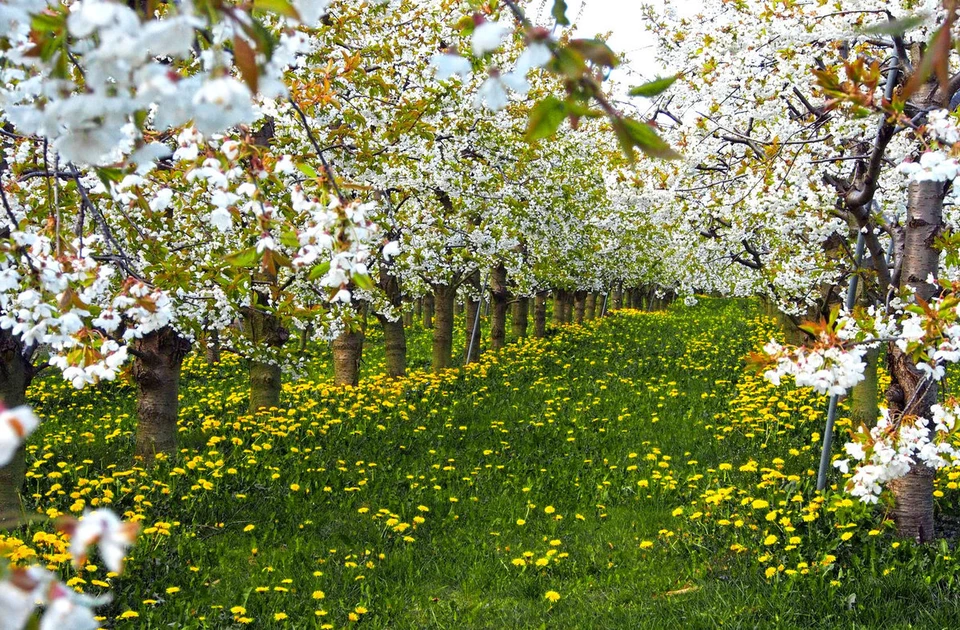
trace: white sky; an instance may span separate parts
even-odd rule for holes
[[[569,20],[577,20],[575,34],[580,37],[593,37],[599,34],[612,33],[608,42],[628,68],[615,72],[612,78],[626,87],[630,87],[666,74],[666,70],[655,63],[653,39],[646,29],[641,8],[643,4],[649,4],[656,8],[663,7],[663,0],[567,0]],[[676,0],[671,4],[682,14],[692,14],[702,7],[702,0]],[[543,0],[544,11],[547,15],[554,0]],[[547,22],[547,17],[543,16],[541,23]]]

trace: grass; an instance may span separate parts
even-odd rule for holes
[[[94,564],[73,572],[61,537],[37,533],[52,529],[43,521],[10,535],[15,560],[47,562],[86,591],[113,590],[115,602],[102,609],[104,627],[297,628],[360,626],[378,628],[950,627],[960,610],[956,592],[957,565],[947,545],[919,546],[894,539],[881,511],[854,504],[837,491],[818,496],[812,485],[824,401],[804,392],[774,387],[744,369],[742,357],[775,331],[747,302],[704,300],[700,306],[661,313],[624,312],[583,326],[566,326],[545,340],[527,340],[466,368],[433,375],[418,370],[402,381],[386,381],[378,333],[370,331],[360,388],[337,389],[328,384],[329,357],[318,350],[304,378],[286,384],[281,408],[253,417],[247,415],[243,365],[230,356],[215,368],[189,357],[182,382],[181,453],[146,470],[133,462],[133,387],[123,384],[77,392],[51,378],[36,383],[30,395],[45,421],[29,447],[28,507],[51,516],[106,505],[145,527],[122,577],[111,576]],[[940,511],[957,513],[957,471],[945,471],[938,481]],[[429,355],[429,332],[415,326],[410,336],[411,365],[424,366]]]

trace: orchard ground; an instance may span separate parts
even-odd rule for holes
[[[841,493],[842,479],[824,496],[813,491],[825,400],[789,386],[774,387],[745,367],[743,357],[777,332],[752,303],[703,299],[698,306],[653,313],[628,311],[508,346],[475,364],[436,375],[428,374],[429,330],[408,329],[412,374],[395,382],[386,379],[375,325],[364,348],[364,377],[359,388],[332,388],[326,351],[318,351],[308,373],[285,385],[281,408],[249,416],[243,364],[229,355],[212,368],[196,353],[187,359],[182,382],[180,454],[146,469],[133,461],[134,388],[125,382],[79,392],[51,376],[34,384],[29,395],[45,422],[30,442],[26,501],[39,518],[5,540],[15,560],[47,564],[88,592],[113,590],[114,601],[101,609],[104,627],[265,628],[480,628],[949,627],[960,613],[953,540],[922,546],[895,538],[883,506],[862,506]],[[108,574],[95,557],[80,571],[71,570],[64,540],[47,518],[106,505],[143,526],[122,578]],[[959,471],[945,469],[937,479],[938,512],[945,521],[960,515]]]

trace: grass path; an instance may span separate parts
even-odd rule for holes
[[[783,417],[745,405],[742,357],[757,342],[751,311],[744,303],[709,301],[698,308],[651,314],[625,313],[580,327],[568,327],[548,340],[530,340],[466,368],[436,376],[419,371],[396,383],[372,375],[355,390],[334,389],[323,380],[298,380],[286,386],[282,408],[254,417],[243,414],[246,403],[242,368],[230,358],[214,369],[189,359],[183,380],[181,454],[149,470],[132,466],[132,388],[128,385],[77,393],[48,379],[31,392],[45,418],[42,450],[31,446],[31,491],[37,508],[51,515],[107,504],[145,527],[124,577],[111,577],[94,564],[74,575],[66,566],[62,538],[27,531],[20,554],[34,550],[87,590],[110,586],[117,598],[105,611],[104,627],[275,628],[371,627],[376,628],[666,628],[855,626],[869,618],[835,605],[848,595],[836,586],[814,588],[786,577],[791,553],[822,554],[823,541],[837,538],[829,523],[817,547],[772,557],[761,541],[778,522],[748,514],[753,496],[727,489],[734,476],[768,475],[754,463],[728,473],[731,464],[782,455],[799,472],[814,458],[782,425],[807,399],[788,400]],[[724,508],[745,524],[739,532],[723,526]],[[369,374],[381,361],[375,342],[366,352]],[[798,597],[829,593],[819,606],[805,606]],[[830,564],[815,585],[828,584],[838,571]],[[410,344],[417,353],[428,348],[421,330]],[[747,425],[730,424],[734,399]],[[909,596],[918,609],[932,597],[928,591]],[[777,481],[768,492],[790,492],[797,484]],[[763,563],[781,564],[772,581],[764,575]],[[706,509],[714,491],[732,494]],[[327,365],[319,358],[310,369],[321,375]],[[743,549],[732,553],[730,540],[743,541]],[[891,583],[874,596],[881,602]]]

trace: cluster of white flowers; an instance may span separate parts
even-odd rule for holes
[[[832,394],[841,395],[864,379],[865,364],[863,358],[867,351],[865,346],[857,346],[847,350],[834,346],[828,346],[810,349],[801,347],[791,351],[772,339],[764,348],[765,353],[777,359],[775,367],[765,371],[764,376],[775,385],[779,385],[783,376],[793,376],[798,387],[808,386],[821,394]]]
[[[292,192],[292,199],[295,210],[307,212],[310,218],[306,226],[299,234],[300,247],[292,261],[295,268],[308,268],[318,271],[317,283],[332,291],[332,302],[350,303],[352,297],[348,287],[351,280],[358,276],[367,276],[369,272],[367,264],[375,252],[380,232],[376,224],[369,220],[367,214],[375,208],[375,204],[355,202],[344,205],[335,197],[327,206],[309,198],[298,188]],[[395,255],[399,252],[399,243],[391,242],[384,246],[384,256]]]
[[[93,630],[99,626],[92,608],[104,605],[112,599],[109,595],[93,597],[78,592],[59,581],[55,572],[36,566],[25,568],[12,568],[8,577],[0,582],[0,610],[3,616],[0,627],[6,630],[20,630],[26,627],[37,606],[44,606],[44,611],[39,621],[39,630]],[[104,563],[111,572],[122,573],[124,555],[134,541],[139,527],[137,523],[124,523],[111,510],[100,509],[85,514],[81,521],[68,521],[64,529],[71,537],[71,551],[74,567],[85,566],[88,546],[96,544]]]
[[[913,466],[920,464],[936,469],[960,464],[960,452],[947,438],[956,425],[957,409],[935,405],[931,408],[933,419],[919,418],[896,427],[891,422],[887,408],[881,409],[881,416],[877,424],[867,433],[863,427],[854,440],[845,444],[844,449],[849,458],[835,461],[833,465],[845,473],[849,472],[851,458],[855,463],[855,469],[847,487],[850,494],[867,503],[876,503],[885,484],[906,475]]]
[[[142,282],[129,280],[118,295],[113,295],[115,270],[112,266],[96,262],[90,249],[76,241],[70,244],[70,254],[63,250],[58,254],[53,243],[48,237],[24,232],[13,232],[12,242],[25,251],[26,255],[7,254],[0,264],[0,328],[8,330],[27,347],[45,345],[50,351],[49,363],[61,371],[65,379],[78,388],[104,380],[114,380],[128,356],[126,348],[121,342],[139,338],[173,323],[176,318],[174,304],[169,295]],[[116,335],[121,325],[125,326],[121,335]],[[90,352],[74,352],[81,347]]]
[[[128,4],[106,0],[76,0],[67,3],[65,53],[83,68],[82,86],[63,72],[61,53],[37,56],[38,43],[31,37],[32,19],[46,11],[46,20],[54,20],[56,3],[40,0],[18,0],[0,11],[0,32],[8,37],[12,47],[3,54],[9,62],[0,73],[0,106],[19,132],[48,138],[63,160],[80,164],[108,164],[126,157],[139,165],[170,155],[169,149],[160,143],[144,143],[138,120],[141,113],[150,113],[152,126],[159,130],[181,126],[191,120],[200,133],[212,133],[255,120],[254,96],[247,83],[233,76],[232,42],[242,41],[254,51],[258,44],[250,39],[250,17],[232,9],[216,16],[200,10],[189,0],[173,3],[161,18],[143,20]],[[270,59],[251,71],[259,73],[259,96],[285,95],[282,73],[304,45],[301,36],[280,37]],[[325,12],[330,0],[299,0],[293,3],[300,20],[288,15],[285,20],[313,27]],[[194,43],[212,38],[210,49],[195,51]],[[178,69],[178,60],[186,60],[190,75]]]
[[[474,106],[478,108],[485,106],[491,110],[498,111],[506,107],[509,102],[509,92],[514,92],[521,96],[526,96],[531,87],[526,75],[532,70],[544,66],[553,58],[548,39],[544,36],[529,43],[517,59],[512,70],[504,73],[500,68],[492,67],[487,68],[488,77],[480,87],[474,98]],[[504,23],[488,21],[478,14],[473,17],[476,24],[471,41],[473,55],[479,59],[498,49],[514,27]],[[439,80],[445,80],[454,76],[467,77],[472,73],[473,67],[470,61],[453,51],[435,54],[430,60]]]

